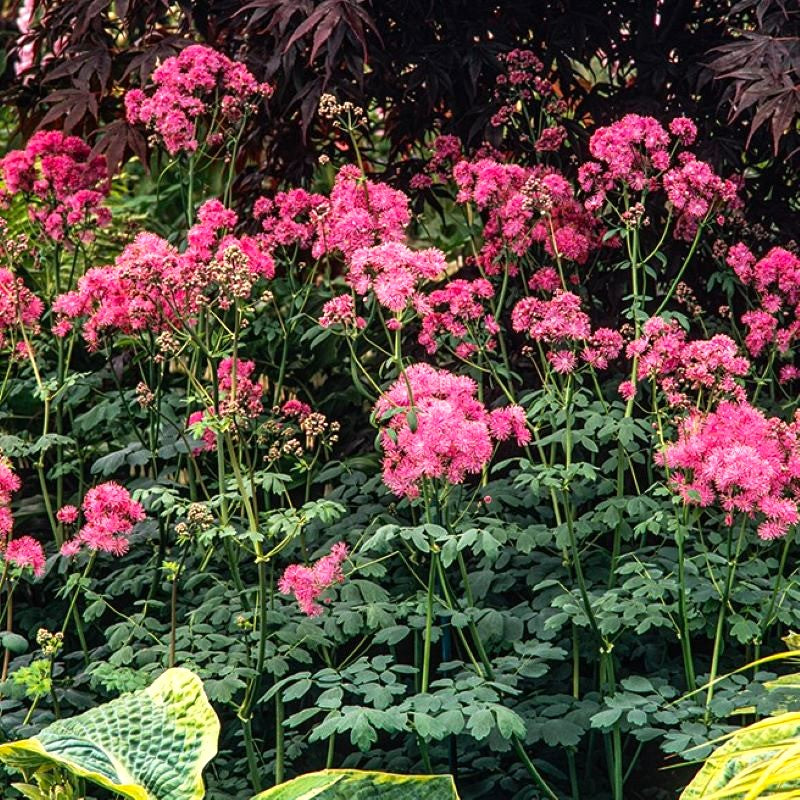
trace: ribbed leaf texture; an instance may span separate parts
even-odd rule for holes
[[[132,800],[200,800],[205,794],[201,771],[217,751],[219,721],[208,701],[199,678],[187,669],[175,668],[166,671],[147,689],[127,694],[75,717],[55,722],[31,739],[0,745],[0,759],[9,766],[30,771],[57,766]]]
[[[351,770],[327,770],[304,775],[259,794],[251,800],[459,800],[452,777],[446,775],[426,776],[402,775]]]
[[[707,758],[704,765],[681,795],[681,800],[755,800],[759,798],[800,798],[800,713],[791,712],[764,719],[739,731]]]

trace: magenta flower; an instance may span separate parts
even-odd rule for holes
[[[310,617],[320,616],[324,610],[317,601],[324,592],[334,585],[345,581],[341,566],[348,554],[347,546],[342,541],[333,546],[330,553],[320,559],[311,566],[296,564],[288,566],[279,581],[278,586],[280,592],[294,595],[301,610]]]
[[[36,577],[41,577],[45,570],[45,555],[41,544],[30,536],[23,536],[19,538],[9,541],[5,549],[4,556],[6,563],[21,569],[31,568]]]
[[[479,473],[491,458],[493,450],[491,425],[496,439],[505,439],[514,434],[520,444],[527,443],[529,436],[522,412],[494,411],[491,415],[477,397],[477,386],[472,379],[422,364],[415,364],[408,368],[376,403],[374,413],[379,420],[386,419],[379,436],[384,453],[383,466],[384,483],[396,494],[413,498],[419,495],[424,480],[435,480],[455,484],[463,482],[468,474]]]
[[[736,512],[759,520],[758,533],[764,540],[784,536],[789,527],[800,521],[798,506],[800,499],[800,420],[788,424],[776,418],[768,418],[760,411],[747,404],[723,401],[714,412],[704,415],[696,412],[681,423],[677,440],[668,445],[657,460],[670,469],[672,482],[686,502],[704,507],[717,503],[726,513],[728,524],[732,524]]]
[[[28,141],[24,150],[13,150],[0,160],[0,168],[7,195],[24,194],[30,201],[28,211],[31,218],[41,225],[46,235],[57,241],[63,240],[71,229],[75,229],[83,240],[92,237],[94,228],[107,226],[111,220],[110,210],[102,205],[109,192],[109,180],[105,156],[92,156],[92,149],[78,137],[64,135],[61,131],[48,130],[35,133]]]
[[[132,499],[126,489],[114,481],[96,485],[86,493],[82,505],[83,514],[85,522],[74,538],[62,545],[61,552],[63,556],[73,556],[85,548],[92,552],[103,552],[118,556],[124,555],[129,550],[129,538],[135,525],[145,519],[145,513],[142,505]]]
[[[129,122],[144,124],[159,135],[171,156],[183,151],[191,153],[198,148],[196,121],[205,117],[210,123],[216,102],[218,112],[217,123],[223,131],[239,121],[246,112],[254,110],[259,99],[272,94],[272,88],[267,84],[257,82],[244,64],[233,61],[212,48],[202,45],[191,45],[176,56],[166,59],[152,74],[153,88],[129,90],[125,96],[126,115]],[[211,133],[212,138],[222,131],[215,131]]]

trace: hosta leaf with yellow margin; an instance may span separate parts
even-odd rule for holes
[[[756,800],[760,798],[787,800],[800,798],[800,713],[794,712],[779,715],[762,720],[736,732],[705,761],[704,765],[681,795],[681,800]]]
[[[319,772],[306,774],[261,793],[250,800],[459,800],[452,777],[445,775],[422,776],[351,770],[326,770]]]
[[[0,745],[0,759],[9,766],[31,773],[38,769],[60,768],[132,800],[200,800],[205,795],[201,771],[216,753],[219,734],[219,721],[205,694],[201,680],[188,669],[176,668],[165,671],[146,689],[127,694],[72,718],[57,721],[29,739]]]

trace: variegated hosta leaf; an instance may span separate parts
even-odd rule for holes
[[[147,689],[127,694],[75,717],[55,722],[30,739],[0,745],[0,760],[29,774],[37,769],[59,767],[133,800],[200,800],[204,795],[202,769],[217,752],[219,721],[205,694],[201,680],[188,669],[177,668],[166,671]]]
[[[306,774],[261,793],[251,800],[459,800],[452,777],[445,775],[423,776],[403,775],[352,770],[326,770],[319,772]]]
[[[704,765],[681,795],[681,800],[754,800],[758,798],[800,798],[800,713],[792,712],[768,718],[741,729],[706,759]]]

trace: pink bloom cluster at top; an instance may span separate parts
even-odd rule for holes
[[[517,101],[528,102],[536,96],[543,99],[551,95],[553,91],[553,85],[543,76],[544,66],[540,59],[532,51],[525,49],[514,49],[498,57],[505,69],[497,78],[493,97],[503,103],[493,116],[491,122],[496,127],[509,123],[517,112]]]
[[[454,169],[453,176],[458,188],[457,200],[462,203],[472,202],[487,215],[483,233],[484,242],[477,261],[488,275],[503,271],[499,260],[505,251],[520,257],[535,243],[539,243],[549,255],[582,264],[587,261],[591,253],[602,245],[602,226],[575,198],[572,186],[560,172],[550,167],[525,168],[514,164],[503,164],[493,159],[486,158],[473,161],[460,161]],[[508,268],[513,275],[517,268],[512,264]]]
[[[217,369],[217,376],[220,399],[218,409],[209,408],[204,411],[195,411],[188,417],[187,426],[191,427],[199,423],[207,422],[217,416],[236,418],[254,418],[263,412],[263,390],[260,384],[252,378],[256,364],[252,361],[228,357],[221,361]],[[201,443],[194,448],[194,454],[214,450],[216,446],[216,434],[210,427],[205,427],[201,434]]]
[[[301,610],[311,618],[323,614],[323,608],[318,601],[321,595],[332,586],[344,581],[342,566],[348,554],[348,548],[342,541],[332,546],[330,553],[317,561],[311,566],[296,564],[288,566],[279,581],[278,586],[280,592],[294,595]]]
[[[39,331],[39,321],[44,308],[42,301],[26,288],[21,278],[16,277],[11,271],[5,268],[0,268],[0,349],[5,346],[9,337],[13,338],[22,326],[33,334]]]
[[[559,373],[566,374],[575,370],[578,365],[578,359],[573,348],[580,347],[580,359],[596,368],[605,369],[610,361],[616,358],[622,349],[623,341],[620,333],[608,328],[598,328],[593,333],[588,315],[582,310],[580,297],[572,293],[557,289],[550,299],[527,297],[519,301],[512,311],[512,328],[517,332],[524,332],[530,339],[550,346],[547,357],[553,369]],[[548,292],[554,284],[551,271],[541,271],[533,277],[535,287]]]
[[[346,279],[358,295],[366,296],[371,290],[380,304],[394,313],[400,313],[417,297],[419,285],[426,280],[432,280],[445,273],[446,263],[444,254],[435,247],[414,251],[403,244],[396,242],[389,242],[377,246],[360,248],[354,252],[350,260]]]
[[[28,535],[9,541],[5,547],[4,558],[7,564],[14,566],[20,569],[30,568],[36,577],[40,577],[44,574],[46,562],[44,550],[40,542]]]
[[[152,74],[152,88],[145,91],[138,89],[129,90],[124,97],[128,122],[145,124],[162,139],[167,150],[173,156],[182,151],[191,153],[198,149],[198,123],[205,117],[208,124],[214,117],[221,130],[208,131],[209,145],[221,143],[225,129],[238,122],[246,112],[254,110],[259,99],[270,95],[273,89],[267,84],[257,82],[244,64],[233,61],[212,48],[202,45],[191,45],[176,56],[166,59]]]
[[[61,554],[65,556],[74,556],[85,548],[94,553],[101,552],[119,556],[123,555],[129,550],[129,538],[134,526],[145,519],[145,513],[141,504],[131,499],[129,492],[116,482],[110,481],[95,486],[86,493],[82,505],[84,524],[73,538],[62,545]],[[62,514],[62,520],[74,520],[78,515],[73,513],[74,507],[70,506],[60,510]]]
[[[782,353],[786,353],[800,334],[800,258],[792,252],[776,246],[758,261],[746,245],[739,243],[730,248],[727,255],[727,263],[735,272],[744,285],[752,287],[757,292],[759,307],[742,315],[742,321],[747,327],[745,343],[752,356],[760,356],[768,347],[775,346]]]
[[[324,328],[328,328],[336,324],[340,324],[346,327],[361,329],[367,324],[363,317],[357,316],[356,312],[354,298],[350,295],[341,295],[332,298],[323,305],[321,317],[319,319],[320,326]]]
[[[691,241],[696,234],[699,223],[705,220],[714,209],[735,208],[741,205],[737,193],[737,185],[731,180],[723,179],[716,175],[712,167],[705,162],[697,160],[693,154],[685,152],[678,155],[679,165],[667,171],[663,176],[663,188],[674,210],[678,215],[675,232],[675,237]]]
[[[24,149],[11,151],[0,160],[0,171],[5,185],[2,194],[5,201],[11,196],[21,193],[29,200],[28,210],[31,218],[40,224],[45,234],[54,240],[61,241],[70,236],[90,241],[96,228],[109,225],[112,213],[103,204],[110,188],[105,156],[92,156],[91,148],[78,137],[65,135],[59,130],[38,131],[29,139]]]
[[[515,438],[519,444],[526,444],[530,439],[523,409],[516,407],[504,408],[489,412],[477,397],[477,386],[472,379],[422,364],[415,364],[408,368],[378,400],[374,412],[379,420],[386,420],[381,432],[381,441],[384,452],[383,473],[385,483],[394,493],[412,498],[418,496],[425,480],[440,480],[455,484],[463,482],[467,474],[480,472],[490,459],[493,451],[492,436],[497,439]]]
[[[496,345],[495,335],[500,331],[494,317],[484,309],[484,302],[495,295],[490,281],[481,278],[473,280],[455,279],[425,295],[419,294],[415,301],[415,307],[422,320],[418,341],[431,354],[436,352],[442,338],[449,336],[458,341],[454,351],[460,358],[467,358],[481,346],[492,351]]]
[[[3,545],[11,532],[13,527],[13,518],[10,506],[12,494],[19,490],[21,486],[21,482],[19,478],[12,469],[10,464],[4,457],[0,456],[0,545]]]
[[[52,307],[59,320],[54,332],[63,336],[70,328],[70,321],[84,317],[83,336],[92,349],[99,348],[103,337],[118,333],[135,334],[146,330],[156,334],[174,327],[181,327],[191,322],[201,306],[213,299],[215,305],[225,310],[235,298],[248,298],[258,277],[271,278],[274,274],[274,262],[264,243],[257,237],[232,235],[231,230],[238,222],[238,216],[213,198],[199,208],[197,223],[187,232],[188,246],[182,253],[158,235],[142,232],[125,248],[112,265],[92,268],[80,279],[77,289],[59,296]]]
[[[621,119],[594,132],[590,140],[590,152],[595,161],[588,161],[579,167],[578,182],[582,189],[590,195],[585,204],[589,210],[599,210],[603,206],[607,192],[625,186],[637,191],[663,189],[677,216],[675,238],[692,240],[700,223],[716,210],[720,222],[722,210],[740,206],[735,182],[718,177],[710,166],[687,151],[679,153],[675,167],[671,163],[671,132],[684,147],[694,142],[697,132],[695,124],[686,117],[674,118],[669,125],[669,132],[654,118],[629,113]]]
[[[357,250],[391,242],[401,242],[405,237],[405,230],[410,221],[409,199],[400,191],[365,178],[357,166],[348,164],[338,171],[329,198],[300,189],[278,193],[274,199],[259,198],[254,205],[254,215],[261,220],[263,230],[268,240],[275,245],[299,245],[305,248],[310,247],[313,257],[318,258],[326,254],[340,253],[348,260]]]
[[[746,403],[723,401],[716,410],[706,415],[695,413],[681,422],[677,441],[669,444],[659,460],[673,472],[672,481],[687,502],[705,507],[717,503],[726,511],[728,524],[732,524],[735,513],[743,513],[752,518],[762,518],[757,531],[762,539],[778,538],[799,521],[798,506],[800,495],[800,422],[786,423],[776,418],[767,418],[762,412]]]
[[[729,337],[720,333],[707,340],[688,341],[686,331],[675,321],[667,321],[659,317],[653,317],[644,323],[641,336],[630,343],[626,351],[628,358],[638,357],[637,376],[639,380],[653,379],[664,393],[669,404],[675,406],[686,406],[690,401],[687,391],[706,392],[710,401],[715,402],[722,396],[728,396],[740,402],[744,401],[745,391],[736,381],[736,377],[746,376],[750,368],[750,361],[739,353],[736,343]]]

